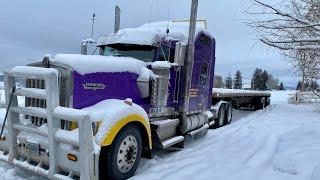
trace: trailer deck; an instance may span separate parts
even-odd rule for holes
[[[212,97],[215,98],[239,97],[270,97],[271,95],[272,94],[266,91],[260,91],[248,90],[232,89],[214,88],[212,90]]]

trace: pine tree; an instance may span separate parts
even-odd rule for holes
[[[238,70],[235,75],[234,80],[234,89],[242,89],[243,84],[242,81],[242,75],[240,71]]]
[[[296,90],[301,90],[302,88],[302,82],[300,80],[297,85]]]
[[[252,83],[251,83],[253,91],[254,90],[263,90],[265,85],[264,79],[263,77],[263,73],[261,69],[257,68],[256,69],[253,75],[252,79]]]
[[[231,76],[230,75],[226,78],[225,83],[227,89],[232,89],[233,85],[233,81]]]
[[[223,83],[223,78],[219,75],[215,75],[214,78],[214,88],[224,88],[225,86],[224,81]]]
[[[268,85],[268,79],[269,75],[267,71],[265,69],[262,74],[262,79],[260,80],[262,80],[261,84],[262,82],[261,90],[267,90],[268,88],[267,83]]]
[[[319,88],[319,86],[317,82],[318,81],[311,81],[311,85],[310,86],[311,90],[315,90]]]
[[[283,83],[281,81],[279,88],[279,90],[285,90],[284,87]]]

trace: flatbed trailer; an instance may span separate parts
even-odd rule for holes
[[[270,105],[270,101],[271,93],[264,91],[246,90],[234,89],[212,88],[212,105],[210,110],[212,114],[211,122],[215,128],[221,127],[227,124],[230,124],[232,120],[232,113],[233,109],[247,108],[251,108],[253,110],[258,110],[263,109]]]

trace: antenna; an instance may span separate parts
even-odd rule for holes
[[[94,10],[92,17],[92,21],[91,32],[91,36],[89,37],[93,38],[94,26],[96,13],[95,15],[95,7]]]
[[[170,32],[169,28],[170,18],[170,14],[171,4],[171,0],[169,0],[168,3],[168,9],[167,16],[168,20],[167,18],[168,23],[167,21],[167,28],[166,30],[167,38]]]
[[[114,24],[115,22],[114,29],[114,33],[117,33],[118,32],[120,28],[121,14],[121,10],[119,6],[117,4],[115,7],[115,20]]]
[[[150,28],[151,24],[150,26],[151,22],[151,21],[153,10],[153,0],[150,0],[150,8],[149,21],[149,32],[150,30],[151,26]]]

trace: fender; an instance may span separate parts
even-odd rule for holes
[[[144,142],[149,141],[144,145],[149,145],[150,151],[152,148],[151,130],[147,112],[140,106],[132,102],[128,103],[123,100],[113,99],[109,99],[96,103],[98,104],[82,109],[90,112],[90,117],[93,122],[98,123],[99,128],[97,133],[95,136],[95,140],[96,144],[102,147],[111,145],[113,141],[117,135],[121,130],[124,127],[130,123],[138,123],[140,127],[144,130],[143,134]]]
[[[131,114],[126,117],[121,119],[117,121],[105,135],[100,145],[102,147],[111,145],[113,141],[116,136],[120,131],[120,130],[128,124],[133,122],[137,122],[142,124],[148,134],[149,148],[152,149],[151,129],[150,126],[149,121],[142,116],[138,114]]]

